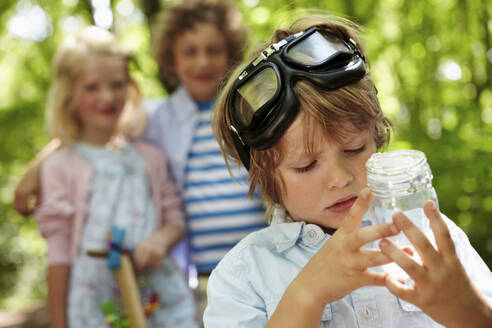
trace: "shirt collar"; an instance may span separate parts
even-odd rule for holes
[[[185,87],[181,84],[176,91],[172,93],[170,97],[170,101],[172,102],[175,113],[179,119],[184,121],[188,120],[199,112],[198,106],[194,100],[193,100]]]
[[[293,221],[284,208],[280,206],[274,208],[272,217],[271,226],[274,232],[273,238],[273,242],[279,252],[283,252],[296,245],[297,243],[302,244],[310,248],[319,249],[319,244],[331,237],[327,234],[317,225],[304,222],[297,222]],[[367,211],[360,226],[361,227],[371,225]]]
[[[324,240],[327,235],[324,232],[320,227],[314,224],[309,224],[305,222],[294,222],[282,207],[276,207],[273,212],[271,226],[274,231],[273,242],[279,252],[283,252],[293,247],[298,243],[301,243],[308,247],[318,248],[318,244]]]

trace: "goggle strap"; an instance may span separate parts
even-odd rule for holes
[[[283,39],[278,42],[271,45],[264,49],[258,57],[252,62],[253,66],[257,66],[259,63],[265,60],[274,53],[278,51],[286,45],[292,40],[304,34],[304,30],[295,34],[288,36],[287,38]]]
[[[255,67],[265,60],[271,55],[287,44],[287,43],[286,39],[282,40],[277,43],[271,45],[264,49],[257,58],[252,61],[248,66],[238,77],[239,81],[246,77],[249,73],[251,67]]]
[[[356,41],[351,38],[349,38],[349,41],[350,43],[353,47],[354,52],[358,54],[363,60],[365,63],[366,61],[366,60],[365,56],[363,56],[358,47]]]
[[[249,154],[250,148],[243,141],[240,136],[237,130],[231,125],[230,127],[231,133],[232,138],[237,152],[242,163],[247,170],[249,170],[250,166],[250,152]]]

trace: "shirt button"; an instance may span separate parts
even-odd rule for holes
[[[370,308],[366,306],[366,307],[363,308],[362,311],[361,311],[364,318],[368,319],[372,317],[372,312],[373,312]]]
[[[317,236],[317,234],[315,230],[312,230],[308,231],[308,237],[312,239],[315,239]]]

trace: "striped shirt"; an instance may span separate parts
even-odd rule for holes
[[[213,135],[210,119],[211,113],[211,103],[199,103],[199,118],[188,159],[185,175],[184,192],[184,198],[191,238],[191,255],[199,273],[209,274],[222,258],[238,241],[251,232],[266,226],[264,214],[264,209],[257,194],[254,199],[247,198],[249,184],[246,179],[247,175],[246,171],[233,172],[235,179],[231,178],[226,166],[218,144]]]

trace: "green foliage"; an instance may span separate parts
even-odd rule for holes
[[[266,39],[273,29],[292,20],[293,14],[305,8],[319,8],[350,18],[362,24],[372,73],[378,89],[382,107],[395,123],[396,131],[389,149],[414,148],[426,153],[435,177],[434,184],[438,192],[441,210],[466,231],[471,242],[489,266],[492,267],[492,225],[488,224],[492,215],[492,90],[490,80],[492,76],[492,2],[479,0],[438,0],[421,1],[381,0],[369,1],[273,0],[267,1],[237,0],[245,21],[251,28],[251,43]],[[0,81],[2,81],[0,111],[0,248],[0,306],[21,306],[15,301],[44,295],[44,243],[37,233],[34,220],[21,218],[11,208],[13,190],[27,163],[49,140],[43,126],[43,109],[51,77],[51,62],[55,50],[75,21],[82,25],[94,22],[93,11],[90,0],[1,0],[0,8]],[[149,34],[145,18],[168,1],[150,0],[111,0],[114,17],[113,30],[124,44],[136,53],[132,70],[145,98],[166,95],[157,76],[157,67],[150,56],[149,45]],[[9,21],[24,8],[37,5],[43,9],[51,21],[47,37],[39,41],[33,41],[13,36],[9,31]],[[133,3],[135,9],[131,15],[122,14],[120,3]]]
[[[45,246],[38,234],[34,220],[22,218],[14,212],[11,206],[16,177],[21,175],[24,166],[32,157],[48,140],[42,128],[43,114],[39,103],[24,103],[19,101],[16,105],[9,108],[3,108],[0,112],[0,125],[2,129],[2,137],[0,141],[0,156],[1,160],[0,169],[0,245],[1,249],[0,256],[0,307],[20,307],[24,305],[23,300],[35,297],[39,297],[45,294],[44,271],[44,252]]]
[[[106,321],[111,327],[116,328],[130,328],[130,323],[128,319],[123,315],[119,314],[115,303],[112,301],[106,301],[108,302],[101,303],[99,306],[100,310],[102,311],[105,316]]]

